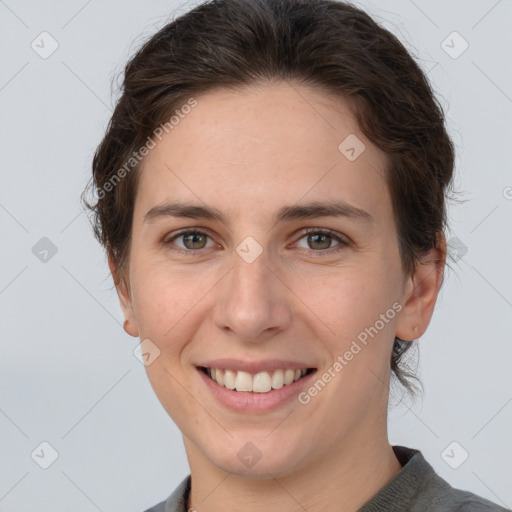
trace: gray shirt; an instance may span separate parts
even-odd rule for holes
[[[504,508],[472,493],[454,488],[438,475],[419,450],[409,448],[401,446],[393,446],[394,453],[402,466],[401,471],[384,487],[359,510],[360,512],[503,512],[512,510]],[[191,476],[189,475],[181,482],[168,499],[145,511],[146,512],[187,512],[186,508],[188,496],[190,492]]]

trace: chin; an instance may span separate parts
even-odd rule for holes
[[[280,441],[278,446],[268,440],[265,441],[261,440],[254,442],[239,442],[233,441],[227,450],[221,447],[208,457],[211,463],[227,473],[241,477],[259,480],[266,480],[271,477],[280,478],[291,474],[299,469],[300,461],[297,457],[297,449],[295,449],[289,444],[284,444]]]

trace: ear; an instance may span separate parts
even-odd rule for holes
[[[108,258],[108,263],[114,282],[120,303],[121,308],[125,319],[124,322],[123,327],[126,333],[134,337],[138,337],[139,334],[132,305],[130,289],[124,278],[119,272],[115,262],[110,255]]]
[[[395,336],[405,340],[411,341],[420,337],[426,330],[430,322],[443,278],[446,259],[446,238],[441,232],[437,234],[437,248],[431,250],[426,256],[421,259],[412,275],[408,277],[404,288],[403,307],[397,319]]]

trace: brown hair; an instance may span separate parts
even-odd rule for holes
[[[121,94],[104,136],[94,155],[92,166],[93,176],[82,197],[85,206],[93,211],[93,231],[122,276],[128,261],[133,212],[137,186],[140,148],[154,138],[154,129],[168,121],[174,111],[193,97],[220,87],[233,89],[280,80],[292,80],[318,88],[350,102],[362,132],[378,147],[388,155],[389,167],[387,175],[399,240],[400,253],[404,272],[410,275],[422,257],[439,244],[438,233],[443,233],[446,226],[445,194],[451,185],[454,163],[454,147],[445,129],[443,112],[424,73],[397,38],[363,11],[348,3],[331,0],[211,0],[203,3],[169,23],[147,40],[126,65]],[[407,371],[403,358],[412,342],[395,338],[390,368],[407,391],[412,392],[414,375]],[[98,193],[92,206],[83,196],[90,187]]]

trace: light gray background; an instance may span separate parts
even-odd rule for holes
[[[103,134],[112,108],[111,80],[141,42],[174,15],[186,11],[194,4],[172,1],[0,1],[0,119],[1,163],[0,214],[2,245],[0,253],[1,370],[0,375],[0,511],[141,511],[166,497],[189,471],[180,433],[154,396],[141,363],[132,354],[138,342],[122,331],[122,318],[102,250],[93,238],[86,215],[80,211],[79,196],[88,179],[92,155]],[[451,235],[460,241],[446,278],[430,328],[420,341],[419,374],[425,386],[425,395],[415,403],[404,402],[390,410],[390,442],[419,448],[441,476],[457,487],[467,489],[510,508],[512,504],[511,469],[512,396],[511,373],[512,281],[511,262],[512,178],[512,67],[512,2],[508,0],[453,1],[383,0],[358,2],[404,42],[428,73],[447,115],[449,130],[457,147],[456,185],[468,202],[450,207]],[[48,469],[42,469],[30,455],[45,440],[60,454]],[[46,30],[60,45],[48,59],[41,58],[30,46]],[[469,48],[455,60],[440,45],[455,30],[469,43]],[[48,237],[59,251],[44,264],[31,250],[41,237]],[[461,459],[464,448],[470,456],[457,470],[447,465]],[[444,449],[454,441],[458,442],[453,451]],[[43,447],[39,461],[50,455]],[[449,42],[457,52],[461,41]]]

